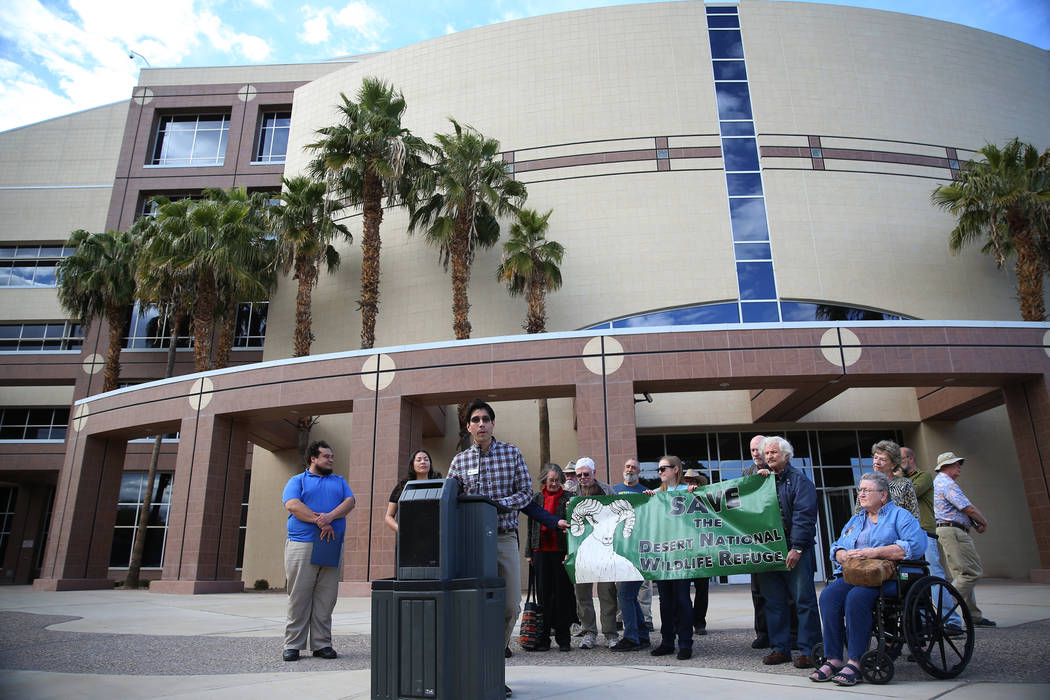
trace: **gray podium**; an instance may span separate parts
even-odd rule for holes
[[[497,577],[496,552],[497,522],[495,504],[483,497],[460,495],[458,481],[450,479],[407,482],[398,504],[399,533],[397,547],[396,577],[372,582],[372,621],[371,698],[386,700],[437,698],[448,700],[482,700],[504,698],[504,579]]]

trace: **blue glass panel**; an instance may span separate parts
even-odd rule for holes
[[[650,313],[613,321],[613,328],[683,325],[722,324],[739,323],[739,316],[736,303],[725,303],[699,306]]]
[[[761,176],[757,173],[731,173],[726,176],[728,191],[729,196],[748,196],[763,195]]]
[[[906,320],[901,316],[879,311],[834,304],[797,302],[785,302],[782,309],[784,321],[863,321]]]
[[[720,124],[722,136],[755,136],[754,123],[750,121],[742,122],[734,122],[722,121]]]
[[[736,262],[740,300],[776,299],[776,293],[772,262]]]
[[[741,311],[744,323],[753,322],[777,322],[779,319],[776,302],[751,302],[741,304]]]
[[[708,16],[707,20],[709,28],[737,28],[740,26],[739,21],[739,17],[736,15],[722,15],[720,16]]]
[[[716,80],[746,80],[747,76],[746,74],[745,61],[732,60],[732,61],[713,61],[714,76]]]
[[[741,171],[759,171],[759,160],[756,140],[747,138],[735,138],[733,139],[722,139],[724,165],[726,172]]]
[[[749,243],[735,245],[736,255],[736,260],[767,260],[771,259],[771,250],[769,244]]]
[[[763,199],[729,199],[733,238],[735,242],[768,241],[768,235],[766,216]]]
[[[733,5],[734,6],[706,6],[706,12],[708,15],[719,14],[737,14],[737,6]]]
[[[752,119],[752,113],[749,95],[748,83],[731,83],[719,82],[715,85],[719,119]]]
[[[727,30],[729,31],[709,31],[709,37],[711,48],[713,58],[744,58],[740,31]]]

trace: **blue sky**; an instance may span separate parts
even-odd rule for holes
[[[0,0],[0,131],[89,108],[128,99],[144,60],[129,58],[129,51],[137,52],[154,67],[307,62],[395,48],[454,32],[504,21],[576,9],[625,4],[622,0],[444,0],[440,2],[401,0],[307,0],[303,4],[277,0]],[[829,0],[833,3],[906,12],[976,27],[1050,49],[1050,0]]]

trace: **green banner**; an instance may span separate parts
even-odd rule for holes
[[[567,571],[575,583],[682,579],[783,570],[787,547],[773,479],[756,475],[696,488],[692,493],[686,490],[657,492],[652,496],[636,494],[574,498],[569,503],[567,516],[569,520]]]

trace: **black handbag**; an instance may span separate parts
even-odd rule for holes
[[[549,647],[549,639],[540,639],[544,628],[543,619],[543,607],[537,602],[536,585],[536,577],[534,567],[530,561],[529,568],[529,579],[528,588],[520,625],[520,632],[519,643],[522,648],[529,651],[544,647]]]

